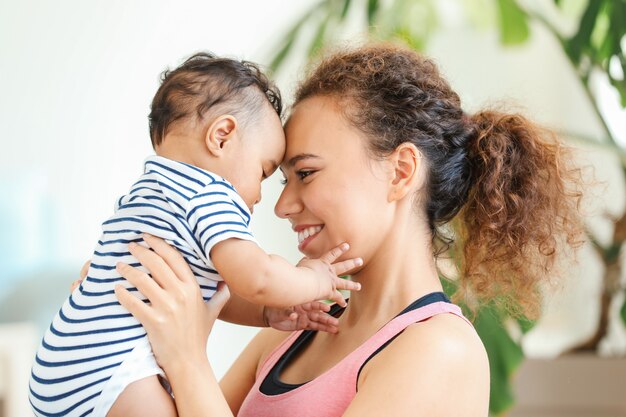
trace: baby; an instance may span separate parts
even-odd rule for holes
[[[114,286],[120,283],[143,300],[146,299],[116,272],[117,261],[140,267],[127,248],[132,241],[146,246],[141,235],[145,233],[163,238],[184,256],[196,277],[205,300],[210,299],[221,279],[226,282],[240,307],[250,303],[272,307],[277,311],[316,300],[329,299],[345,304],[338,289],[357,290],[360,285],[335,276],[361,263],[358,259],[331,265],[321,260],[305,260],[295,267],[279,256],[266,254],[257,244],[249,227],[253,206],[261,200],[261,182],[276,170],[285,153],[285,139],[280,119],[281,107],[280,94],[254,64],[217,57],[200,52],[172,71],[166,71],[151,106],[150,135],[157,156],[146,158],[143,176],[115,203],[115,215],[103,223],[103,234],[98,242],[86,277],[65,302],[44,336],[33,366],[30,384],[30,401],[37,416],[105,416],[114,407],[128,415],[142,415],[121,403],[145,398],[156,401],[167,394],[158,382],[163,373],[155,361],[144,328],[116,301]],[[266,308],[242,308],[227,318],[231,321],[247,324],[267,323]],[[123,391],[132,384],[132,394]]]

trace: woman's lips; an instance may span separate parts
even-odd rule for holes
[[[298,234],[298,250],[303,251],[306,246],[316,237],[323,228],[323,225],[316,225],[314,226],[298,227],[296,230]]]

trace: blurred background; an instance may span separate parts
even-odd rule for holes
[[[624,168],[626,136],[625,28],[626,4],[625,0],[336,0],[192,1],[136,0],[82,1],[0,0],[0,247],[0,417],[30,416],[27,396],[29,368],[38,342],[100,235],[100,224],[111,215],[114,201],[141,175],[143,159],[152,153],[146,116],[162,70],[174,67],[196,51],[209,50],[221,55],[251,60],[271,68],[287,102],[309,59],[328,46],[359,43],[369,38],[402,41],[434,58],[470,112],[494,105],[525,114],[557,132],[578,151],[577,156],[595,182],[584,204],[589,238],[556,292],[548,296],[544,312],[537,322],[513,320],[493,306],[486,306],[475,324],[488,348],[492,370],[492,413],[516,416],[626,416],[623,388],[626,377],[626,343],[622,244],[626,237]],[[255,211],[253,227],[263,248],[297,262],[297,240],[287,223],[274,217],[273,206],[281,189],[279,174],[264,182],[262,203]],[[222,375],[257,329],[219,323],[208,349],[217,375]]]

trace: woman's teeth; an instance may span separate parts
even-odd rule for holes
[[[302,243],[307,238],[320,232],[322,228],[322,226],[313,226],[302,230],[298,232],[298,243]]]

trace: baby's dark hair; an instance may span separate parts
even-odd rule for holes
[[[161,84],[152,101],[149,118],[150,137],[154,148],[162,142],[170,127],[177,121],[195,116],[201,120],[209,109],[213,109],[219,104],[221,110],[241,117],[241,121],[244,125],[256,120],[260,113],[259,109],[268,101],[280,117],[282,110],[282,104],[280,92],[261,70],[258,65],[248,61],[243,61],[220,57],[208,52],[201,52],[195,54],[174,70],[165,70],[161,76]]]

